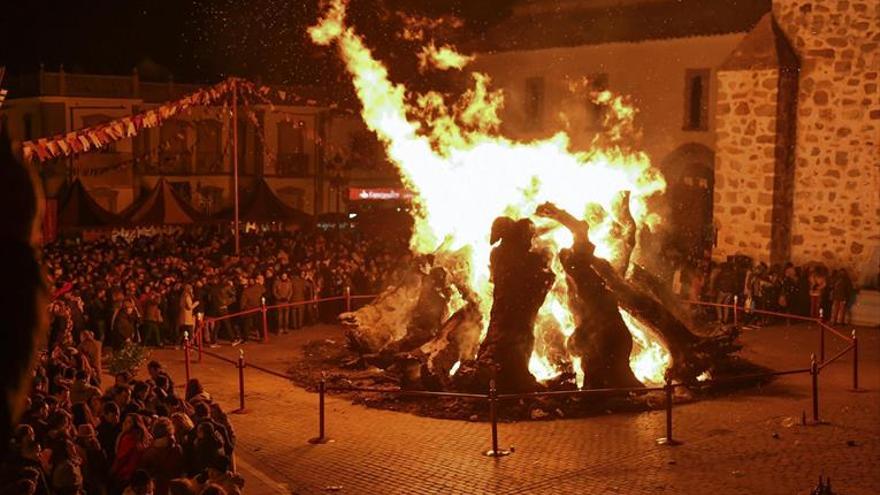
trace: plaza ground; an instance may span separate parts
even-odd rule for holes
[[[763,387],[678,406],[674,408],[675,437],[684,443],[676,447],[656,446],[655,439],[664,435],[664,411],[600,416],[581,419],[504,423],[499,425],[500,445],[516,449],[511,456],[494,460],[481,454],[490,447],[490,429],[487,423],[433,419],[385,410],[369,409],[338,397],[327,396],[327,433],[332,442],[314,446],[306,441],[317,434],[317,395],[299,388],[287,380],[252,369],[246,369],[246,413],[231,416],[238,437],[237,456],[248,494],[305,494],[333,492],[355,494],[609,493],[632,494],[807,494],[821,475],[831,476],[835,492],[847,495],[880,493],[880,331],[859,328],[860,392],[851,392],[852,368],[851,353],[825,368],[820,375],[820,425],[801,426],[802,412],[811,415],[810,376],[803,374],[782,377]],[[817,328],[810,325],[777,326],[745,332],[743,357],[777,370],[807,367],[817,344]],[[283,373],[300,356],[303,343],[321,338],[344,342],[340,328],[324,325],[273,338],[270,344],[249,343],[244,347],[248,361]],[[206,355],[201,363],[192,363],[192,373],[228,411],[238,408],[237,369],[232,365]],[[183,351],[163,350],[152,353],[183,383]],[[848,343],[828,334],[826,355],[831,358]],[[236,359],[238,350],[225,346],[211,351]]]

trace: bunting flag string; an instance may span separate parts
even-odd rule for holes
[[[164,142],[134,157],[101,167],[95,167],[77,170],[77,176],[96,176],[124,169],[130,166],[145,165],[141,173],[163,175],[174,175],[174,170],[165,169],[165,165],[177,163],[181,159],[191,156],[196,149],[196,144],[191,144],[181,151],[169,152],[170,142]],[[222,150],[213,161],[201,167],[209,171],[221,169],[229,153],[231,136],[224,140]],[[159,155],[156,161],[151,159],[153,155]]]
[[[177,115],[183,111],[195,106],[208,106],[214,104],[228,96],[235,89],[236,81],[233,77],[213,86],[199,90],[180,99],[134,115],[120,118],[101,124],[50,138],[43,138],[32,141],[26,141],[22,144],[24,160],[42,162],[61,157],[65,157],[99,149],[120,140],[135,137],[141,130],[158,126],[164,121]]]
[[[276,104],[299,106],[320,106],[318,100],[302,96],[295,91],[262,85],[258,85],[245,79],[231,77],[213,86],[201,89],[178,100],[165,103],[156,107],[134,115],[118,118],[112,121],[48,138],[26,141],[22,144],[24,160],[42,162],[101,149],[117,141],[137,136],[141,130],[159,126],[165,121],[194,106],[210,106],[220,103],[227,104],[232,91],[238,91],[244,101],[250,97],[273,110]],[[328,103],[327,108],[343,111],[336,103]]]

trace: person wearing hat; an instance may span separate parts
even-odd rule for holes
[[[83,487],[88,495],[96,494],[100,495],[107,492],[107,474],[109,470],[109,463],[97,437],[97,432],[92,424],[82,424],[77,427],[76,444],[82,462],[81,467],[83,479]]]

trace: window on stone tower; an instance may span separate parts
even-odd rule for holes
[[[541,130],[543,123],[544,99],[544,77],[532,77],[525,80],[525,125],[527,130]]]
[[[707,69],[687,69],[685,76],[685,104],[683,129],[693,131],[704,131],[708,130],[708,115],[710,71]]]

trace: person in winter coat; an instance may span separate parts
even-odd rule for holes
[[[153,436],[153,442],[144,454],[140,466],[153,477],[155,484],[155,495],[167,495],[170,481],[185,474],[183,450],[176,440],[174,432],[174,426],[171,420],[167,418],[159,418],[153,426],[152,432]]]
[[[97,434],[99,442],[108,460],[115,460],[116,448],[116,441],[121,431],[120,416],[120,410],[118,405],[114,402],[109,402],[104,404],[100,421],[97,427]]]
[[[208,468],[217,457],[225,455],[223,439],[216,430],[212,422],[205,421],[200,423],[196,427],[196,434],[193,445],[194,449],[194,455],[192,469],[196,472],[200,472]]]
[[[78,427],[76,442],[80,457],[82,460],[81,469],[83,477],[83,485],[85,492],[89,495],[104,495],[107,491],[107,476],[110,467],[109,462],[99,443],[96,432],[93,426],[88,424],[83,424]]]
[[[53,491],[56,495],[84,495],[83,484],[83,478],[81,468],[81,460],[77,452],[76,446],[70,440],[62,439],[52,445],[52,454],[50,459],[51,471],[51,483]]]
[[[127,341],[135,340],[136,334],[136,327],[137,321],[133,306],[127,303],[122,305],[120,309],[115,314],[112,320],[111,341],[110,346],[115,349],[120,349]]]
[[[241,495],[244,484],[244,479],[239,475],[231,471],[229,458],[225,456],[219,456],[207,467],[207,483],[219,486],[229,495]]]
[[[199,304],[199,301],[194,300],[192,285],[186,284],[180,297],[179,308],[179,324],[180,332],[188,332],[190,336],[192,336],[195,323],[195,319],[193,311]]]
[[[291,302],[293,291],[292,283],[287,273],[283,272],[280,277],[275,279],[272,288],[274,300],[276,304],[285,304]],[[290,315],[293,308],[289,307],[282,307],[277,309],[277,331],[280,333],[286,333],[291,327]]]
[[[846,322],[846,316],[848,304],[853,291],[853,284],[847,270],[842,268],[838,270],[832,286],[831,293],[832,304],[831,319],[832,324],[837,325],[844,325]]]
[[[161,305],[161,297],[159,293],[151,293],[144,302],[144,341],[145,345],[161,346],[163,343],[161,332],[162,325],[164,321],[160,307]]]
[[[93,332],[87,330],[82,332],[81,341],[78,347],[79,352],[87,358],[93,371],[91,378],[95,379],[96,383],[101,384],[102,358],[102,343],[96,339]]]
[[[138,469],[144,453],[153,440],[147,430],[140,415],[133,413],[129,413],[124,418],[121,432],[116,443],[116,453],[114,461],[111,467],[111,475],[116,487],[124,487],[128,485],[134,472]]]
[[[240,309],[243,311],[260,307],[264,290],[261,284],[256,283],[252,278],[248,282],[248,287],[242,291],[240,302]],[[256,326],[257,322],[260,317],[258,314],[251,314],[243,317],[243,324],[242,336],[243,340],[247,340]]]

